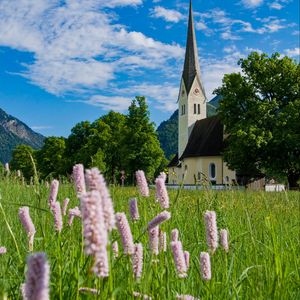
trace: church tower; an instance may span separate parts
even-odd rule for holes
[[[178,158],[180,158],[184,151],[188,142],[189,137],[192,131],[194,125],[197,120],[204,119],[206,118],[206,98],[204,88],[201,80],[201,76],[198,58],[196,39],[194,25],[192,6],[192,0],[190,0],[189,14],[187,38],[185,58],[178,100],[179,109],[178,118],[179,129],[178,136]]]

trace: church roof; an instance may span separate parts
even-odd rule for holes
[[[180,159],[181,160],[185,158],[192,157],[217,156],[221,156],[224,148],[223,131],[223,125],[217,115],[208,118],[196,121],[191,134],[187,145]],[[178,167],[179,163],[178,152],[171,161],[167,167]]]
[[[179,160],[189,157],[208,156],[217,156],[221,155],[224,147],[223,136],[223,125],[220,120],[218,116],[213,116],[208,118],[196,121],[190,136],[185,150]]]
[[[182,77],[187,91],[187,95],[189,93],[195,78],[198,73],[200,84],[203,94],[205,95],[204,89],[201,82],[200,77],[200,70],[198,58],[198,53],[195,33],[193,16],[192,7],[192,1],[190,1],[188,28],[185,57],[183,73]]]
[[[178,152],[173,158],[168,165],[168,167],[178,167],[179,163],[178,156]]]

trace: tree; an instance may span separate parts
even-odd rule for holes
[[[61,137],[48,137],[44,140],[44,144],[41,150],[37,151],[37,159],[40,173],[43,178],[50,176],[56,177],[60,175],[66,175],[67,173],[66,161],[65,152],[66,147],[65,142],[65,138]]]
[[[224,159],[232,168],[250,175],[262,174],[271,176],[275,174],[285,176],[289,183],[290,187],[297,187],[300,176],[300,99],[299,91],[300,75],[300,64],[287,57],[281,57],[277,52],[270,57],[265,54],[260,54],[253,52],[245,59],[238,61],[243,73],[233,73],[224,76],[222,86],[214,92],[222,97],[218,111],[225,126],[225,131],[228,136],[226,140],[226,148],[224,154]]]
[[[164,155],[159,143],[157,135],[154,128],[154,124],[150,121],[148,107],[146,103],[145,97],[136,97],[132,102],[129,108],[129,112],[126,118],[125,125],[127,129],[125,142],[124,145],[124,155],[127,174],[133,175],[136,170],[143,169],[149,178],[153,178],[157,169],[158,169],[164,159]]]
[[[71,129],[71,133],[67,139],[65,143],[66,143],[65,155],[67,159],[67,166],[68,172],[72,172],[72,168],[74,164],[78,163],[82,163],[86,166],[87,162],[91,160],[90,159],[87,154],[84,148],[87,143],[89,137],[91,133],[91,125],[89,121],[84,121],[77,124]]]
[[[116,176],[122,168],[124,159],[123,160],[122,147],[126,130],[125,125],[125,115],[111,111],[109,113],[96,120],[92,123],[86,122],[81,122],[74,127],[71,134],[66,141],[66,154],[69,158],[69,168],[71,171],[71,166],[77,163],[81,163],[88,167],[92,167],[96,166],[105,174],[107,179],[112,182],[116,183]]]
[[[111,111],[100,119],[109,126],[109,137],[108,141],[105,145],[104,152],[105,150],[105,156],[106,170],[105,174],[108,180],[114,183],[118,182],[116,176],[121,174],[120,173],[124,168],[125,164],[124,159],[124,146],[127,129],[125,125],[126,116],[120,113]]]
[[[33,160],[35,164],[36,163],[34,157],[34,150],[32,147],[25,145],[18,145],[13,151],[12,155],[12,159],[10,162],[10,166],[12,170],[20,170],[25,178],[28,180],[32,177],[34,176],[34,169]]]

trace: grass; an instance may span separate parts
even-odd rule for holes
[[[158,255],[158,261],[153,260],[148,249],[148,234],[141,235],[148,221],[162,210],[154,200],[154,190],[151,191],[151,198],[138,198],[141,220],[130,224],[134,237],[144,244],[144,258],[143,275],[140,281],[135,281],[132,274],[130,258],[122,255],[117,259],[111,258],[111,270],[109,279],[97,279],[90,271],[92,260],[83,253],[81,221],[75,218],[72,227],[67,226],[67,216],[64,220],[64,228],[59,236],[54,230],[53,217],[47,206],[49,190],[43,185],[39,189],[23,185],[14,178],[2,178],[0,182],[1,205],[3,210],[0,214],[0,246],[7,247],[7,254],[0,255],[0,299],[20,299],[20,285],[25,281],[26,259],[29,253],[27,237],[18,218],[18,208],[25,205],[30,207],[30,213],[37,230],[35,237],[34,252],[46,252],[50,264],[51,276],[51,299],[132,299],[133,290],[152,296],[152,299],[175,299],[177,294],[189,294],[202,299],[300,299],[300,192],[275,193],[235,191],[181,191],[177,200],[177,191],[170,191],[171,219],[163,224],[160,228],[167,232],[169,238],[172,228],[178,228],[184,249],[190,251],[191,261],[188,277],[180,280],[176,274],[172,255],[168,244],[168,252]],[[212,281],[204,282],[200,277],[199,257],[200,251],[207,251],[203,215],[206,210],[215,210],[217,214],[218,229],[227,228],[230,234],[230,250],[227,255],[220,247],[211,258],[212,270]],[[138,197],[137,189],[131,187],[110,187],[116,211],[125,211],[129,219],[128,202],[130,197]],[[66,183],[60,186],[58,198],[61,203],[66,196],[71,199],[69,208],[79,205],[73,185]],[[90,287],[99,289],[99,296],[79,293],[79,287]],[[119,233],[115,230],[111,237],[111,241],[118,240],[121,249]]]

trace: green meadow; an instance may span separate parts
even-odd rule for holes
[[[64,216],[64,227],[60,235],[55,232],[53,217],[48,207],[49,188],[44,185],[36,186],[26,186],[15,178],[2,178],[0,182],[0,246],[7,247],[7,253],[0,256],[0,299],[21,299],[20,285],[25,282],[26,258],[29,254],[28,249],[28,239],[18,217],[18,209],[22,206],[30,206],[30,214],[36,229],[33,252],[46,252],[49,261],[51,280],[50,287],[51,299],[133,299],[133,291],[138,292],[156,299],[176,299],[176,294],[189,295],[202,299],[300,299],[300,192],[273,193],[242,191],[203,191],[169,190],[171,219],[160,226],[161,230],[167,232],[168,240],[167,252],[163,252],[156,256],[151,256],[148,245],[148,235],[145,229],[148,222],[161,211],[159,204],[155,201],[155,190],[151,188],[151,198],[140,197],[135,187],[109,187],[114,204],[115,212],[126,212],[135,241],[142,242],[144,249],[143,277],[138,281],[134,280],[130,258],[122,254],[122,248],[118,230],[113,230],[110,240],[119,242],[120,253],[118,258],[114,258],[110,249],[110,276],[106,279],[98,279],[91,271],[92,259],[84,254],[81,220],[76,217],[71,227],[67,224],[68,216]],[[202,281],[199,263],[200,251],[208,251],[203,215],[206,210],[216,210],[218,229],[226,228],[229,232],[230,251],[226,253],[220,246],[211,257],[212,278],[209,282]],[[190,251],[190,266],[187,278],[181,279],[177,276],[170,247],[170,231],[175,228],[179,229],[179,238],[182,242],[184,250]],[[69,208],[80,206],[73,184],[67,182],[59,186],[58,200],[62,203],[64,198],[70,198]],[[128,202],[131,197],[137,197],[141,219],[134,223],[130,220]],[[98,295],[83,293],[78,290],[82,287],[98,289]]]

